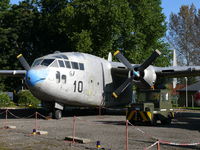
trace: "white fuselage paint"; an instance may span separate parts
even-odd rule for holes
[[[44,81],[37,83],[34,87],[30,87],[30,89],[35,96],[44,101],[54,101],[62,103],[67,105],[84,106],[97,106],[104,105],[104,86],[112,83],[111,69],[111,65],[108,61],[98,57],[91,55],[87,54],[75,53],[64,53],[68,58],[69,61],[79,62],[84,64],[84,70],[79,70],[66,68],[56,67],[45,67],[48,71],[48,75]],[[55,77],[58,72],[60,73],[60,81]],[[42,66],[37,66],[31,69],[38,69]],[[63,75],[66,76],[66,80],[61,78]],[[43,59],[50,57],[46,55]]]

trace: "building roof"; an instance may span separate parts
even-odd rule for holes
[[[200,81],[198,82],[197,82],[194,84],[188,86],[187,89],[188,92],[195,92],[200,91]],[[186,91],[186,87],[183,88],[178,90],[176,91],[178,92],[185,92]]]

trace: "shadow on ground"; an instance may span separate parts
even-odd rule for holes
[[[42,115],[38,115],[38,118],[45,118],[41,116],[49,117],[47,116],[47,112],[45,108],[33,109],[35,108],[24,108],[22,109],[0,109],[0,119],[5,119],[7,115],[8,120],[9,119],[13,119],[26,118],[35,118],[35,113],[37,112]],[[108,110],[102,109],[100,113],[99,110],[100,109],[94,108],[95,109],[91,109],[85,108],[87,109],[74,109],[64,110],[62,114],[63,117],[81,116],[91,116],[95,115],[95,116],[100,114],[101,115],[124,115],[125,117],[125,110]]]

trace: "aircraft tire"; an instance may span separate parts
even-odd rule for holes
[[[54,115],[55,119],[61,119],[62,117],[62,111],[57,109],[56,111],[55,109],[55,117]]]
[[[166,125],[170,125],[171,123],[171,118],[166,118],[168,119],[161,120],[161,124]]]
[[[151,125],[156,126],[157,125],[157,121],[158,119],[156,115],[155,114],[151,122]]]

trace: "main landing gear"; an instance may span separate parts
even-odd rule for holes
[[[44,102],[44,104],[47,109],[47,116],[48,116],[54,119],[61,119],[62,117],[62,111],[64,107],[62,104],[55,102]]]

